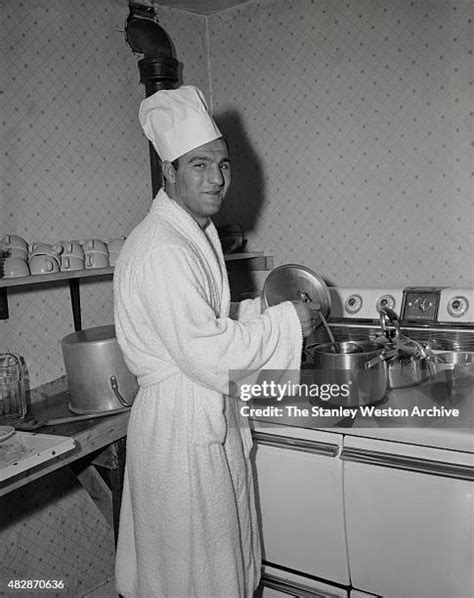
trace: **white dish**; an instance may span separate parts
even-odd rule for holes
[[[20,473],[24,472],[74,449],[75,443],[74,438],[17,431],[16,433],[0,443],[0,482],[1,482]]]
[[[11,426],[0,426],[0,442],[4,441],[10,437],[15,433],[15,429]]]

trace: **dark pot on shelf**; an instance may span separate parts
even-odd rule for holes
[[[220,225],[217,229],[222,248],[224,254],[234,253],[243,250],[246,244],[246,241],[244,237],[244,231],[242,225],[236,224],[230,224],[228,225]]]

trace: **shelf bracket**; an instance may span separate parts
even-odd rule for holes
[[[7,288],[0,288],[0,320],[7,320],[9,317],[8,296],[7,292]]]
[[[80,284],[78,278],[68,279],[70,293],[71,305],[73,317],[74,327],[75,331],[79,331],[82,330],[81,315],[80,290]]]

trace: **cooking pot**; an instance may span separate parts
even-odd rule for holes
[[[80,414],[91,414],[99,412],[116,410],[131,406],[138,389],[138,384],[136,378],[128,369],[123,359],[123,355],[116,339],[114,326],[109,325],[86,329],[70,334],[62,339],[62,350],[68,382],[70,397],[69,409],[73,412]]]
[[[345,342],[308,346],[307,349],[312,349],[314,362],[314,374],[319,384],[333,384],[338,386],[338,392],[332,392],[327,402],[335,405],[348,407],[374,404],[383,399],[387,390],[387,369],[383,359],[379,358],[382,353],[381,347],[374,343],[345,341]]]
[[[411,387],[423,383],[432,375],[433,371],[430,363],[426,357],[419,355],[407,355],[399,354],[387,361],[388,375],[388,381],[390,388],[394,389]]]
[[[436,357],[422,344],[406,336],[401,334],[400,320],[396,312],[388,307],[380,308],[380,321],[382,334],[386,340],[384,344],[384,358],[387,364],[388,374],[388,384],[391,389],[406,388],[423,383],[436,373]],[[393,328],[392,334],[388,328],[388,324]]]
[[[474,352],[470,351],[449,351],[436,354],[436,361],[435,368],[437,373],[444,372],[445,379],[448,398],[453,400],[456,396],[458,384],[458,380],[466,376],[474,377]],[[472,380],[468,380],[469,386],[472,387]],[[464,398],[461,390],[460,396]]]
[[[239,224],[229,224],[227,225],[222,225],[217,228],[218,235],[221,242],[223,253],[228,254],[243,250],[246,244],[246,239],[245,241],[243,226]]]

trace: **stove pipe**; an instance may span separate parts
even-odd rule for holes
[[[129,5],[130,13],[125,24],[126,41],[133,52],[145,55],[138,63],[140,75],[140,82],[145,85],[146,98],[161,89],[173,89],[178,81],[178,71],[179,63],[173,56],[172,44],[168,36],[158,23],[156,9],[152,6],[130,3]],[[154,149],[153,145],[149,143],[152,186],[152,196],[154,197],[162,184],[162,177],[160,160]]]

